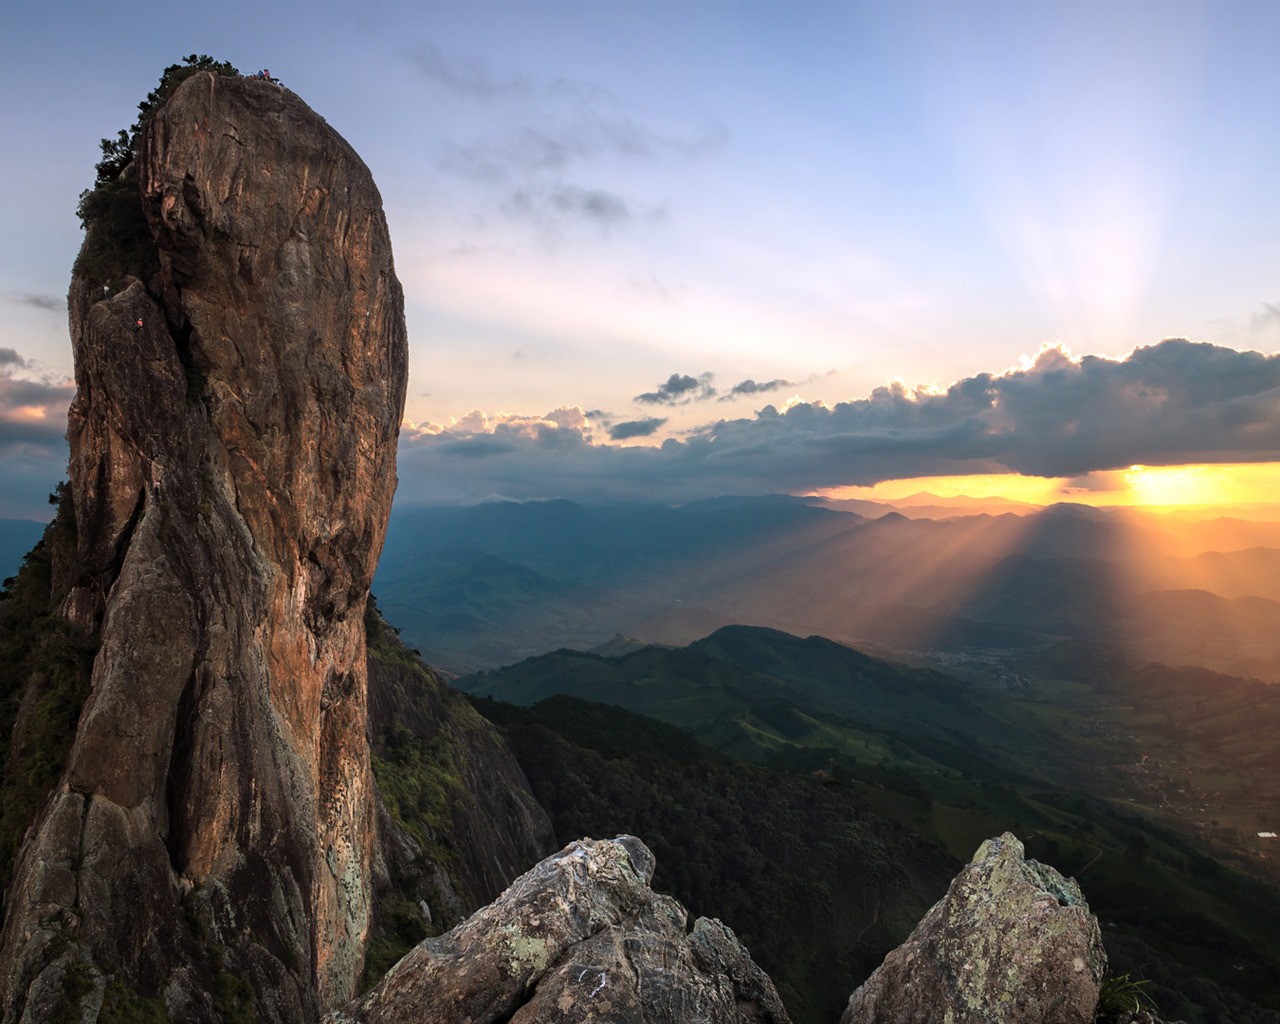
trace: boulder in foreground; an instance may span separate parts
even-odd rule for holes
[[[1093,1024],[1106,959],[1096,918],[1091,914],[1076,881],[1025,857],[1023,845],[1010,832],[986,842],[912,933],[852,996],[840,1024]]]
[[[686,910],[676,901],[649,888],[655,858],[636,837],[621,836],[614,840],[578,840],[516,880],[497,900],[445,935],[425,940],[401,960],[368,995],[326,1018],[326,1024],[460,1024],[609,1021],[618,1024],[681,1024],[695,1020],[715,1024],[789,1024],[789,1019],[772,983],[725,925],[701,917],[688,932]]]

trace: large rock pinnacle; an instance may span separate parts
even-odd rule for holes
[[[27,836],[9,892],[0,957],[3,1020],[45,1021],[72,999],[78,1020],[92,1021],[113,990],[160,1002],[172,1020],[209,1021],[251,1011],[262,1021],[308,1021],[352,996],[369,926],[375,807],[366,731],[365,605],[395,486],[395,450],[407,376],[403,305],[378,192],[357,154],[296,96],[272,83],[200,73],[188,78],[146,126],[135,170],[161,269],[147,281],[74,278],[69,302],[78,391],[70,416],[71,480],[79,547],[75,565],[57,567],[72,586],[62,614],[100,638],[91,687],[62,783]]]

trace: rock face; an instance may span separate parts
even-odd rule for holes
[[[29,832],[9,887],[0,955],[0,1017],[40,1022],[64,1010],[89,1022],[120,987],[161,1003],[171,1018],[205,1022],[251,1011],[262,1021],[306,1021],[352,997],[370,920],[376,808],[366,729],[365,604],[395,485],[395,450],[407,376],[403,302],[377,188],[356,153],[296,96],[272,83],[198,73],[183,83],[145,129],[135,171],[161,269],[149,281],[74,279],[69,302],[78,389],[68,431],[78,550],[74,564],[55,567],[70,589],[62,613],[101,641],[64,779]]]
[[[687,931],[685,910],[675,900],[652,892],[653,856],[639,839],[622,835],[613,841],[578,840],[522,876],[494,903],[445,935],[424,941],[400,961],[368,996],[327,1017],[326,1024],[462,1024],[607,1021],[652,1024],[747,1022],[783,1024],[789,1020],[773,986],[728,928],[716,920],[700,919]]]
[[[1099,928],[1074,880],[1065,879],[1053,868],[1025,859],[1023,846],[1011,833],[986,841],[907,940],[853,994],[840,1024],[1092,1024],[1106,963]]]
[[[395,780],[381,796],[386,801],[379,818],[379,859],[375,866],[376,890],[403,897],[420,908],[425,903],[421,916],[438,933],[459,922],[471,911],[494,900],[513,878],[557,848],[551,822],[531,792],[523,771],[497,731],[459,692],[450,689],[379,620],[374,612],[368,615],[369,732],[378,769]],[[428,932],[420,926],[398,951],[402,952]],[[385,916],[375,904],[375,932]],[[398,954],[388,962],[379,955],[375,967],[388,968]]]

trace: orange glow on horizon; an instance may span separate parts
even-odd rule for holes
[[[26,405],[13,408],[5,418],[8,422],[17,423],[33,423],[46,421],[48,417],[48,411],[44,406],[34,405]]]
[[[922,492],[949,499],[964,497],[994,502],[1014,502],[1042,506],[1067,501],[1099,507],[1125,506],[1168,510],[1255,504],[1280,504],[1280,463],[1274,463],[1189,465],[1161,467],[1133,466],[1125,470],[1093,473],[1077,478],[1046,478],[1025,476],[1015,473],[912,478],[884,481],[871,486],[849,486],[816,492],[818,496],[836,500],[859,499],[892,503]]]

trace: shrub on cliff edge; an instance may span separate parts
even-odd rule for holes
[[[95,166],[94,186],[81,192],[76,211],[87,237],[74,266],[74,273],[94,284],[108,287],[122,277],[133,276],[146,281],[158,268],[158,257],[142,207],[135,171],[133,165],[142,132],[155,111],[164,104],[183,81],[195,74],[204,71],[227,76],[238,76],[238,70],[231,63],[216,61],[207,55],[190,54],[181,63],[166,67],[157,86],[138,104],[139,116],[128,130],[121,129],[115,137],[101,139],[102,158]]]

